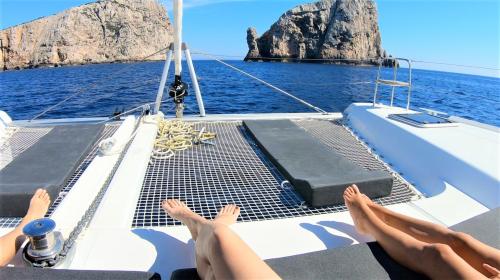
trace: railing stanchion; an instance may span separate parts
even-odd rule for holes
[[[167,55],[166,60],[164,65],[161,79],[157,94],[154,111],[156,114],[160,111],[161,103],[167,78],[168,76],[169,68],[171,63],[172,57],[172,53],[173,45],[171,44],[168,51],[167,50]]]
[[[205,117],[205,110],[204,105],[199,86],[197,78],[193,64],[190,52],[186,44],[184,43],[183,42],[183,47],[186,59],[187,64],[192,82],[193,87],[198,105],[201,117]]]

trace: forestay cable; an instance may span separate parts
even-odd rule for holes
[[[113,73],[112,75],[104,77],[86,88],[81,88],[72,94],[71,94],[59,102],[49,107],[33,117],[30,121],[31,121],[35,120],[56,108],[74,97],[75,97],[93,88],[99,84],[104,81],[109,81],[111,77],[112,78],[134,66],[136,64],[130,64],[130,65],[124,68]],[[141,61],[146,60],[151,57],[159,53],[168,49],[170,47],[165,47],[155,52],[140,59]]]
[[[307,106],[320,113],[327,114],[329,113],[326,111],[309,103],[308,102],[285,91],[259,78],[240,69],[223,61],[220,59],[210,54],[197,51],[198,52],[192,52],[194,53],[203,55],[209,57],[226,66],[232,69],[261,83],[287,96],[292,98],[301,103]]]

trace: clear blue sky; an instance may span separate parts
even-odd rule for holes
[[[383,47],[394,56],[408,57],[413,59],[500,69],[500,0],[378,0],[379,22],[382,35]],[[255,26],[260,35],[287,10],[299,4],[313,1],[283,0],[185,0],[184,29],[184,40],[194,49],[219,54],[234,55],[243,58],[247,51],[246,38],[246,27]],[[56,13],[68,8],[89,2],[84,0],[0,0],[0,25],[1,29],[40,17]],[[420,63],[416,63],[416,67],[421,68],[495,76],[500,77],[500,71],[496,70],[479,69]],[[171,0],[162,0],[168,7]]]

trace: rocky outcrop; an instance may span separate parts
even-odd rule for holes
[[[342,59],[365,60],[365,63],[376,63],[372,58],[387,57],[381,45],[381,37],[378,25],[378,18],[376,6],[373,0],[323,0],[315,3],[300,5],[286,12],[262,36],[258,37],[255,29],[250,27],[247,31],[247,41],[249,50],[245,60],[269,60],[274,59],[278,60],[297,59]]]
[[[172,40],[172,28],[165,7],[156,0],[102,0],[70,9],[57,14],[5,29],[0,31],[0,69],[15,69],[42,66],[127,61],[141,60],[145,57],[169,45]],[[148,58],[152,60],[163,58],[161,53]]]

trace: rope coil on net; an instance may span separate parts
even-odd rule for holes
[[[159,121],[158,126],[157,137],[154,144],[152,155],[152,159],[159,160],[171,158],[175,155],[175,152],[186,150],[196,144],[204,143],[209,144],[207,141],[216,138],[216,134],[214,133],[205,131],[205,126],[200,130],[194,129],[194,124],[185,122],[180,120],[166,120],[164,119]]]

